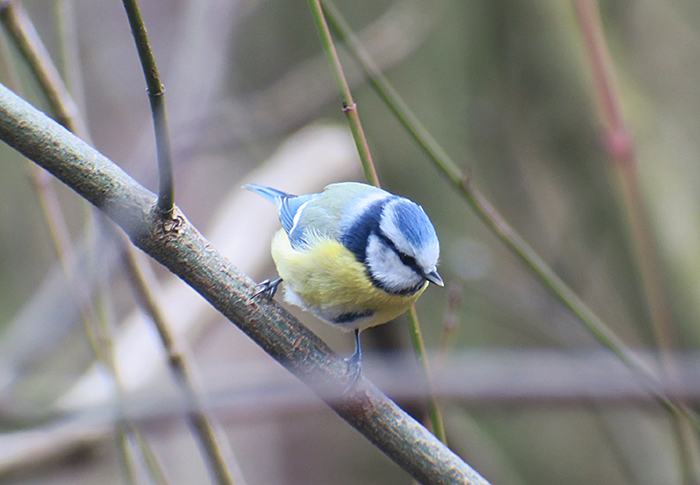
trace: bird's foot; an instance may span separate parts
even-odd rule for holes
[[[269,299],[271,299],[274,297],[279,286],[282,281],[282,277],[274,280],[266,279],[260,282],[256,287],[256,291],[251,297],[251,299],[257,298],[258,296],[263,295]]]

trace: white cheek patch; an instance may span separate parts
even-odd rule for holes
[[[390,291],[398,291],[416,286],[423,280],[414,270],[403,264],[396,253],[390,248],[374,233],[369,236],[366,252],[366,263],[370,270],[372,277]]]

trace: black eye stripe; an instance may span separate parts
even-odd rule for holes
[[[407,266],[412,268],[413,269],[417,268],[417,263],[414,257],[410,256],[407,255],[399,251],[397,253],[402,263]]]
[[[420,290],[424,285],[426,281],[421,272],[414,258],[404,254],[399,251],[391,240],[379,230],[379,233],[375,232],[370,233],[375,235],[401,259],[402,263],[411,268],[415,273],[421,277],[418,283],[410,287],[397,290],[388,287],[382,282],[376,278],[375,278],[370,269],[369,263],[365,260],[366,273],[368,277],[376,287],[393,295],[409,296]]]
[[[404,253],[398,250],[394,243],[384,234],[380,231],[374,234],[381,240],[398,256],[402,263],[413,270],[417,274],[422,277],[422,272],[415,258]]]

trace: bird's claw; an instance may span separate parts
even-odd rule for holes
[[[267,299],[271,299],[274,297],[279,286],[282,281],[282,278],[279,278],[275,280],[266,279],[257,284],[255,293],[251,296],[251,300],[256,298],[261,295],[265,295]]]

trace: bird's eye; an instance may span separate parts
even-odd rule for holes
[[[411,268],[415,268],[417,267],[417,263],[414,257],[407,255],[401,251],[397,251],[398,257],[399,255],[400,260],[404,265],[409,267]]]
[[[397,256],[402,264],[404,266],[410,269],[418,276],[422,277],[423,273],[419,266],[415,257],[409,255],[398,249],[392,240],[380,231],[377,233],[372,234],[384,243],[383,244]]]

